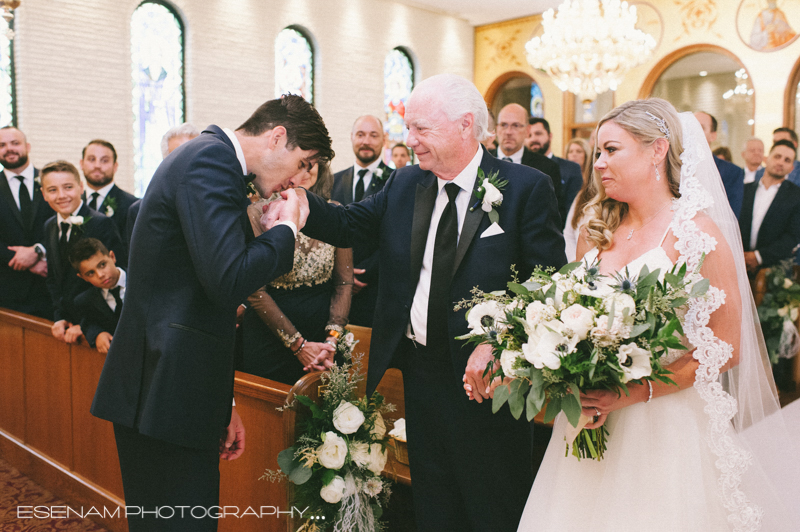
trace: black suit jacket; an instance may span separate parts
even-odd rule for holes
[[[563,181],[563,177],[558,163],[539,153],[531,151],[527,147],[523,147],[523,154],[521,160],[521,164],[539,170],[551,178],[557,202],[557,207],[560,218],[563,222],[568,210],[561,210],[564,202]],[[496,149],[489,152],[493,156],[498,157],[498,150]],[[564,227],[562,222],[561,227]]]
[[[714,161],[720,174],[729,203],[735,216],[739,218],[742,209],[743,201],[744,179],[744,172],[743,168],[714,156]]]
[[[44,226],[47,219],[55,214],[43,198],[40,185],[34,181],[33,200],[32,204],[33,214],[28,225],[23,224],[22,216],[4,173],[0,170],[0,306],[15,310],[26,311],[34,299],[42,299],[49,303],[49,298],[45,284],[45,279],[28,271],[16,271],[7,265],[15,255],[7,246],[31,246],[37,243],[45,245],[45,235]],[[34,168],[34,176],[39,176],[39,170]],[[49,315],[52,319],[52,310]],[[44,307],[50,306],[44,303]]]
[[[311,212],[303,231],[310,236],[340,247],[349,247],[357,234],[369,235],[371,245],[380,249],[380,270],[378,305],[373,329],[367,389],[372,392],[391,363],[409,323],[412,302],[418,282],[434,204],[438,192],[437,177],[416,165],[402,168],[394,172],[380,192],[362,201],[345,207],[330,205],[319,197],[309,194]],[[521,279],[526,279],[536,265],[561,267],[566,261],[552,180],[542,173],[524,166],[497,160],[485,151],[480,166],[486,175],[498,170],[500,178],[509,181],[503,192],[503,204],[497,209],[503,234],[482,238],[482,234],[491,224],[487,214],[478,208],[467,212],[461,229],[450,292],[453,303],[471,297],[471,290],[476,286],[485,291],[505,290],[511,277],[511,265],[516,265]],[[472,348],[454,338],[467,332],[466,309],[450,314],[448,321],[449,349],[456,378],[460,381]],[[469,203],[473,205],[478,201],[474,194]]]
[[[793,250],[800,242],[800,187],[788,181],[784,180],[766,213],[758,233],[755,250],[750,246],[754,200],[758,182],[749,183],[744,186],[744,196],[741,214],[739,220],[740,229],[744,251],[753,251],[758,250],[762,260],[762,267],[768,267],[793,256]]]
[[[141,205],[141,199],[137,199],[129,208],[127,212],[127,216],[126,227],[127,234],[122,236],[126,236],[128,247],[130,248],[133,231],[135,224],[136,219],[138,215]]]
[[[59,247],[59,229],[56,216],[52,216],[45,225],[48,266],[47,286],[53,302],[54,310],[54,321],[65,319],[73,323],[79,323],[81,318],[74,304],[75,299],[78,294],[92,286],[78,277],[77,273],[69,263],[67,257],[62,257]],[[69,244],[73,245],[78,239],[91,237],[100,240],[108,250],[113,251],[117,259],[117,265],[126,269],[127,261],[127,247],[123,243],[115,225],[111,219],[98,212],[91,209],[84,202],[78,212],[85,220],[81,228],[73,227],[70,236]]]
[[[566,226],[566,216],[573,202],[583,185],[583,178],[580,165],[571,161],[555,156],[551,159],[558,164],[561,174],[563,197],[563,203],[560,204],[560,211],[562,214],[562,219]]]
[[[100,378],[91,411],[95,416],[137,429],[139,433],[182,446],[209,450],[218,449],[220,435],[230,420],[233,391],[235,322],[236,307],[267,281],[292,270],[295,240],[291,229],[282,224],[245,243],[249,223],[244,211],[249,204],[242,168],[230,139],[218,126],[211,126],[196,139],[182,146],[161,163],[150,183],[134,227],[123,311]]]
[[[128,233],[127,227],[128,211],[130,207],[137,199],[135,196],[121,189],[115,183],[107,194],[98,210],[98,211],[113,219],[118,229],[119,234],[124,238]],[[84,192],[84,201],[87,202],[87,193],[90,198],[92,192],[87,188]],[[117,206],[113,209],[113,213],[108,210],[112,203]],[[125,242],[127,247],[127,238]]]
[[[118,320],[118,314],[112,311],[102,293],[102,289],[94,286],[78,295],[75,299],[75,306],[78,312],[82,316],[81,323],[81,328],[84,335],[91,347],[96,347],[96,338],[102,332],[106,332],[114,336]]]
[[[379,280],[379,254],[375,251],[370,251],[367,239],[359,236],[353,244],[353,258],[354,268],[366,270],[364,274],[358,275],[360,281],[367,283],[366,287],[353,296],[350,314],[350,322],[358,325],[371,327],[373,323],[373,316],[377,301],[377,291]],[[331,199],[345,206],[353,202],[353,181],[356,171],[354,166],[334,174],[334,183],[331,195]],[[382,189],[393,170],[381,161],[378,166],[376,173],[371,180],[369,188],[365,190],[364,198],[374,195]]]

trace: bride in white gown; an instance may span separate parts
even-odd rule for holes
[[[581,397],[584,413],[593,419],[588,428],[606,425],[609,431],[608,448],[602,461],[581,460],[565,453],[564,430],[568,423],[562,414],[558,419],[519,526],[520,531],[703,531],[800,530],[800,449],[788,435],[778,404],[745,270],[738,224],[730,209],[719,176],[699,124],[689,112],[678,115],[668,101],[655,99],[623,103],[598,124],[598,157],[592,182],[596,194],[585,211],[590,219],[579,242],[576,256],[590,260],[599,255],[601,273],[610,274],[627,268],[635,276],[644,264],[663,273],[682,261],[691,268],[703,261],[701,272],[712,284],[706,297],[691,304],[685,318],[684,331],[690,350],[670,352],[666,359],[677,387],[658,383],[629,386],[630,396],[604,391],[586,391]]]

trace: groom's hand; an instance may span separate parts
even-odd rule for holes
[[[220,459],[229,461],[237,459],[243,453],[245,446],[245,430],[241,419],[235,407],[232,407],[232,411],[231,420],[225,432],[225,438],[220,440]]]

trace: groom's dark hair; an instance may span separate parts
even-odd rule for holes
[[[332,142],[327,129],[322,118],[313,106],[300,96],[288,94],[278,99],[268,101],[263,104],[236,130],[251,136],[258,136],[278,126],[283,126],[287,132],[287,147],[291,148],[298,147],[303,150],[317,150],[317,159],[323,162],[333,160],[334,152],[331,146]]]

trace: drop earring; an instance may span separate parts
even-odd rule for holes
[[[655,170],[656,180],[659,181],[660,181],[660,173],[655,162],[653,162],[653,165]]]

